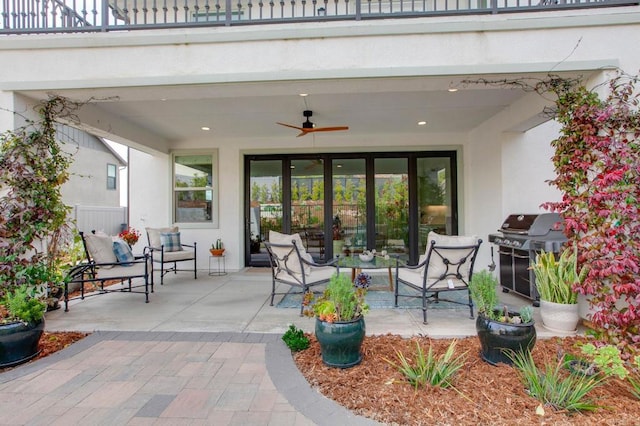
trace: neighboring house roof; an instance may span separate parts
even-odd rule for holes
[[[57,137],[62,143],[75,145],[82,148],[87,148],[109,153],[114,156],[119,167],[126,167],[128,162],[108,144],[104,138],[93,135],[85,131],[71,127],[66,125],[60,124],[57,129]]]

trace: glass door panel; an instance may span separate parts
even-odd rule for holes
[[[419,231],[418,252],[425,253],[427,243],[428,233],[432,231],[445,235],[452,235],[454,230],[452,228],[452,204],[453,200],[452,189],[452,176],[451,159],[447,157],[439,158],[418,158],[417,165],[418,202],[419,210],[418,227]]]
[[[347,159],[338,159],[332,159],[332,189],[333,193],[332,208],[332,235],[333,243],[332,252],[334,257],[347,251],[360,252],[367,247],[367,239],[366,190],[366,162],[365,158]]]
[[[320,159],[293,159],[290,164],[291,174],[291,233],[299,233],[307,251],[317,261],[324,261],[325,255],[324,202],[324,161]]]
[[[375,248],[378,252],[384,250],[391,254],[399,254],[403,257],[408,256],[409,252],[409,207],[408,158],[377,158],[374,163],[375,177]]]
[[[250,232],[250,264],[269,264],[267,254],[262,242],[266,240],[271,229],[279,232],[283,231],[282,177],[282,160],[250,160],[249,190],[250,202],[248,219]]]

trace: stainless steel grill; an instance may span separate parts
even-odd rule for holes
[[[529,268],[531,262],[541,250],[548,252],[559,252],[563,243],[567,240],[563,232],[564,228],[564,222],[558,213],[545,213],[543,214],[517,214],[509,215],[500,228],[498,233],[489,235],[489,242],[498,246],[500,269],[500,283],[505,293],[511,291],[533,300],[536,307],[539,303],[539,297],[535,287],[535,276]]]

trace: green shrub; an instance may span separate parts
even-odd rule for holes
[[[427,384],[444,388],[452,386],[452,379],[458,371],[464,365],[466,352],[454,358],[455,348],[457,341],[453,340],[443,355],[436,357],[433,352],[433,348],[430,346],[426,355],[418,342],[416,342],[416,346],[415,363],[412,364],[400,351],[396,351],[396,355],[399,361],[399,365],[387,359],[386,361],[399,370],[416,389]]]
[[[309,340],[301,329],[297,329],[292,323],[282,337],[282,339],[289,348],[291,350],[295,352],[303,350],[308,348],[310,344]]]
[[[599,407],[594,403],[586,399],[588,393],[604,381],[604,376],[590,376],[579,374],[568,374],[564,369],[565,362],[562,358],[556,365],[545,365],[544,371],[539,370],[536,366],[530,351],[518,352],[510,351],[507,355],[512,360],[514,365],[518,370],[529,394],[546,406],[550,406],[556,410],[581,411],[594,411]]]
[[[43,318],[46,308],[46,304],[40,300],[29,296],[27,285],[21,285],[23,286],[16,287],[14,291],[6,294],[4,303],[12,317],[27,323],[37,322]]]

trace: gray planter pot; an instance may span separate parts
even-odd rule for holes
[[[578,304],[562,304],[540,300],[540,313],[543,327],[553,332],[568,334],[574,334],[577,330],[577,325],[580,319]]]

